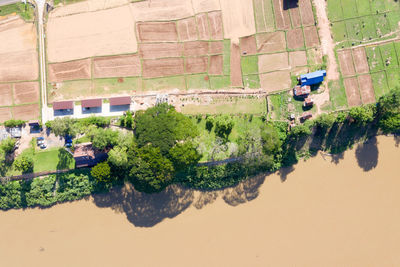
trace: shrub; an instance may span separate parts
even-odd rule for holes
[[[94,166],[91,171],[91,175],[99,182],[103,183],[107,183],[111,182],[111,169],[108,163],[106,162],[101,162]]]
[[[31,172],[33,171],[34,163],[33,158],[27,155],[21,154],[14,162],[14,166],[16,170],[22,171],[22,173],[26,173]]]
[[[9,127],[10,128],[22,126],[25,122],[26,121],[20,120],[16,120],[12,119],[12,120],[5,121],[4,124],[5,127]]]

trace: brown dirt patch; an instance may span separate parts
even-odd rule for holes
[[[185,59],[185,72],[188,73],[194,74],[195,73],[200,73],[207,72],[208,62],[208,57],[204,56],[202,57],[190,57]]]
[[[39,104],[29,104],[31,105],[17,106],[16,106],[12,108],[13,116],[14,119],[27,120],[34,119],[38,119],[39,117],[40,110],[39,108]]]
[[[144,60],[143,63],[143,77],[146,78],[153,78],[157,77],[170,76],[182,74],[184,73],[184,63],[183,58],[165,58],[163,59],[152,59]]]
[[[177,24],[179,39],[182,41],[193,41],[198,39],[197,30],[196,21],[194,17],[189,17],[191,18],[184,19],[177,22]]]
[[[188,42],[184,43],[184,56],[198,56],[207,55],[209,50],[209,44],[208,42],[200,41],[195,41],[191,42]]]
[[[60,63],[48,64],[49,81],[54,82],[59,82],[68,80],[87,79],[91,79],[91,59],[83,59],[85,60],[80,60],[68,62]]]
[[[9,106],[13,105],[12,99],[13,101],[12,89],[12,85],[10,84],[0,84],[0,106]]]
[[[37,82],[22,82],[24,83],[20,83],[14,84],[14,100],[15,104],[24,104],[28,103],[37,102],[39,101],[39,83]]]
[[[146,22],[144,23],[138,23],[137,25],[138,33],[138,37],[141,42],[168,42],[166,41],[174,42],[178,41],[178,36],[176,24],[175,22]]]
[[[366,104],[373,103],[376,101],[374,92],[372,80],[370,75],[368,74],[364,75],[358,76],[358,80],[360,88],[361,99],[363,104]]]
[[[209,23],[210,27],[211,39],[216,40],[222,40],[223,38],[223,32],[222,17],[222,13],[219,11],[209,12],[208,15]]]
[[[281,70],[289,69],[288,58],[288,54],[289,53],[286,52],[282,53],[270,54],[264,55],[260,55],[259,58],[258,62],[259,72],[261,73],[274,71]]]
[[[287,44],[289,49],[296,49],[304,47],[304,42],[303,33],[301,28],[296,29],[290,30],[287,33]]]
[[[214,55],[210,57],[210,61],[209,74],[214,75],[222,75],[223,73],[223,56],[221,55]]]
[[[230,64],[231,74],[230,72],[231,80],[231,85],[239,87],[243,86],[242,74],[241,69],[241,58],[239,45],[232,43],[231,44],[231,53]]]
[[[0,81],[5,82],[13,81],[36,80],[39,74],[38,71],[38,55],[36,50],[30,50],[30,51],[6,53],[0,55]]]
[[[305,26],[314,25],[315,21],[314,20],[314,16],[311,3],[310,0],[299,0],[298,4],[299,4],[300,11],[302,19],[302,23],[304,27]]]
[[[302,74],[307,73],[309,72],[309,68],[306,66],[302,66],[300,67],[295,67],[291,69],[291,75],[296,76],[298,76]]]
[[[220,10],[221,8],[218,0],[193,0],[192,2],[195,13],[199,13],[208,12],[216,10]]]
[[[291,84],[290,76],[290,72],[288,71],[276,71],[278,72],[273,72],[264,74],[260,74],[260,80],[262,88],[268,92],[271,92],[283,90],[289,88]]]
[[[5,107],[0,107],[0,122],[3,122],[11,119],[12,117],[11,108]]]
[[[203,13],[205,14],[200,14],[196,15],[197,31],[198,29],[199,39],[202,40],[209,40],[210,38],[210,34],[208,21],[207,14]]]
[[[339,62],[342,74],[346,77],[346,76],[350,76],[355,75],[355,70],[353,62],[351,50],[349,49],[345,50],[343,50],[338,52],[338,54]]]
[[[297,67],[300,66],[306,66],[307,64],[307,59],[306,52],[304,51],[295,51],[293,52],[289,52],[289,60],[291,68]]]
[[[220,42],[210,42],[209,45],[209,54],[222,54],[224,49],[224,44],[221,40]]]
[[[319,39],[316,27],[315,26],[311,26],[309,27],[305,27],[304,29],[304,33],[306,46],[307,48],[317,46],[319,45]]]
[[[140,60],[138,55],[125,55],[121,56],[115,56],[96,58],[93,60],[94,72],[94,77],[98,78],[119,77],[140,76],[141,70]]]
[[[241,53],[243,55],[252,55],[257,53],[257,46],[255,36],[247,36],[249,37],[244,37],[240,39],[240,43]]]
[[[141,58],[148,59],[153,59],[167,57],[181,57],[183,54],[183,45],[180,43],[144,43],[139,45],[139,54]]]
[[[286,29],[286,30],[291,28],[291,24],[289,14],[289,10],[284,10],[283,7],[283,1],[285,0],[273,0],[274,12],[275,16],[276,24],[277,29],[282,30]]]
[[[293,28],[297,28],[301,26],[301,19],[300,12],[299,8],[293,7],[289,9],[290,13],[290,17],[292,22],[292,26]]]
[[[358,82],[356,77],[351,77],[353,78],[348,78],[344,79],[344,84],[346,92],[348,104],[350,107],[357,106],[361,105],[362,103],[360,96],[359,88],[358,86]]]
[[[352,54],[353,52],[353,56],[355,68],[357,73],[365,73],[369,72],[369,67],[366,54],[364,47],[358,47],[360,48],[353,49]]]
[[[281,31],[277,31],[279,32],[269,33],[265,33],[257,34],[256,37],[257,45],[257,49],[258,53],[266,53],[281,52],[286,50],[286,46],[285,33]]]

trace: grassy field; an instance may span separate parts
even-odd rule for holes
[[[17,14],[26,21],[33,21],[34,17],[34,10],[32,6],[30,4],[16,3],[17,4],[13,4],[4,6],[0,6],[0,16],[11,15],[9,14],[15,13]]]

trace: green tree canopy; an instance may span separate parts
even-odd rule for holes
[[[0,144],[0,149],[4,151],[6,154],[11,153],[14,149],[16,141],[16,140],[11,138],[7,138],[3,140],[2,140]]]
[[[316,126],[320,129],[326,130],[327,129],[331,128],[335,122],[336,119],[334,115],[332,114],[328,114],[324,113],[320,115],[319,115],[315,121],[314,122]]]
[[[111,181],[111,169],[107,162],[102,162],[93,167],[91,171],[91,175],[98,181],[100,182],[107,183]]]
[[[27,155],[21,154],[23,155],[21,155],[15,159],[14,163],[13,163],[16,170],[22,171],[24,173],[32,172],[33,171],[34,163],[33,158]]]
[[[363,106],[355,107],[351,108],[349,112],[349,117],[355,121],[353,122],[359,125],[364,125],[368,123],[373,121],[374,117],[374,110],[372,106],[370,105],[366,105],[368,106]]]
[[[117,146],[115,147],[109,151],[108,156],[108,161],[111,165],[120,169],[124,169],[128,167],[128,157],[127,148],[125,147]]]
[[[266,126],[265,126],[261,133],[262,142],[263,146],[263,152],[267,155],[276,155],[280,152],[282,144],[277,131],[276,130],[272,125],[268,125]]]
[[[215,130],[216,135],[226,140],[227,140],[231,132],[234,125],[234,123],[231,117],[224,115],[226,116],[221,116],[217,118],[215,125]]]
[[[75,136],[77,132],[76,133],[76,129],[74,126],[76,120],[68,117],[63,117],[65,118],[57,118],[49,123],[46,123],[46,125],[51,127],[53,133],[57,136],[67,136],[65,135]]]
[[[108,147],[112,147],[118,144],[119,132],[113,130],[108,128],[109,129],[97,128],[92,128],[94,129],[90,130],[88,134],[94,147],[100,150],[103,150]]]
[[[188,141],[184,143],[177,143],[170,151],[170,157],[174,166],[175,170],[180,171],[197,164],[201,158],[201,156],[198,152],[196,146],[190,141]]]
[[[379,126],[383,132],[387,133],[400,131],[400,88],[396,88],[396,89],[387,95],[380,98],[378,102],[377,109],[377,114],[379,121]]]

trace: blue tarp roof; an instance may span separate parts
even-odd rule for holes
[[[319,77],[323,77],[326,76],[326,70],[319,70],[314,72],[301,75],[301,79],[311,79]]]

